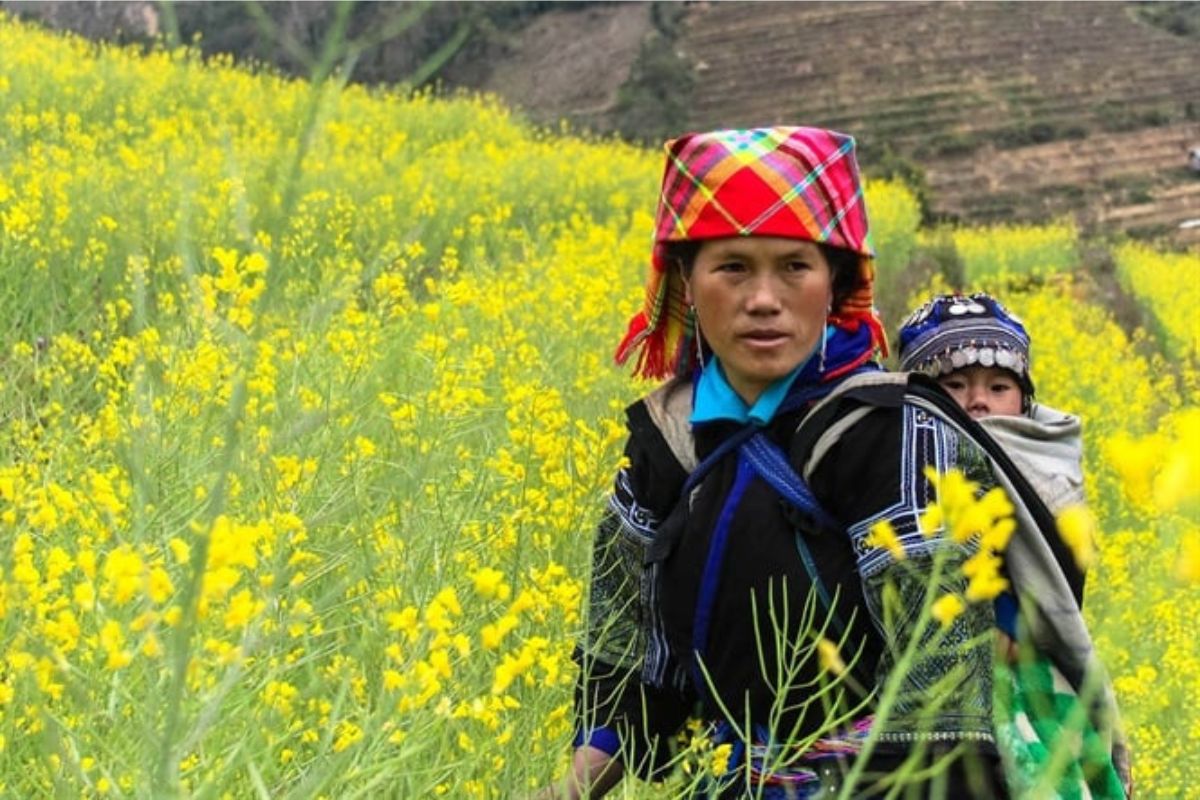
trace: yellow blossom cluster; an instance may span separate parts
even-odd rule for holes
[[[1001,488],[994,487],[983,493],[978,483],[969,479],[957,468],[942,474],[927,466],[925,476],[936,493],[936,501],[925,508],[919,520],[921,534],[927,538],[944,536],[947,545],[965,548],[971,554],[950,568],[966,579],[962,596],[955,592],[944,593],[933,601],[931,611],[934,619],[946,627],[965,610],[967,603],[993,599],[1008,588],[1008,580],[1003,576],[1002,555],[1016,527],[1011,503]],[[867,546],[884,549],[899,562],[907,559],[907,552],[890,522],[883,519],[872,526],[865,541]]]
[[[978,483],[968,479],[959,469],[941,473],[928,466],[924,475],[936,492],[936,500],[922,512],[919,529],[924,537],[946,536],[946,543],[966,547],[972,553],[955,567],[967,581],[962,596],[951,591],[933,600],[932,616],[944,626],[948,625],[964,611],[967,603],[991,600],[1008,588],[1008,582],[1002,573],[1002,555],[1015,528],[1012,504],[999,486],[982,493]],[[885,549],[897,560],[905,560],[908,554],[890,522],[883,520],[873,525],[866,540],[868,546]]]

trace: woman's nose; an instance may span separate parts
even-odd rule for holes
[[[780,306],[778,291],[770,279],[764,277],[753,281],[748,288],[747,309],[752,313],[770,313],[778,310]]]

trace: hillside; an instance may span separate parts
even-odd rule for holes
[[[930,219],[971,222],[1034,221],[1069,216],[1085,230],[1161,238],[1182,246],[1200,244],[1200,195],[1200,177],[1186,168],[1187,150],[1200,144],[1200,35],[1194,5],[1092,2],[622,3],[553,3],[434,4],[413,27],[373,37],[352,65],[354,79],[372,83],[423,78],[446,89],[465,88],[494,92],[537,122],[555,126],[562,118],[579,127],[654,143],[679,130],[787,122],[831,126],[856,134],[862,146],[864,169],[877,175],[902,175],[919,190]],[[274,32],[238,16],[237,6],[199,14],[202,4],[180,6],[180,33],[205,31],[200,43],[209,53],[224,47],[287,70],[304,72],[287,39],[316,51],[333,19],[335,3],[269,3]],[[0,6],[94,38],[145,39],[158,33],[161,23],[151,3],[4,3]],[[389,31],[400,11],[420,4],[361,5],[350,15],[350,33]]]
[[[862,145],[864,169],[877,174],[900,174],[918,187],[930,218],[966,222],[1035,222],[1067,215],[1088,232],[1121,232],[1188,245],[1200,244],[1200,227],[1178,227],[1200,216],[1200,177],[1187,171],[1187,149],[1200,143],[1200,41],[1141,21],[1130,3],[872,2],[850,3],[701,3],[667,6],[645,3],[588,4],[588,8],[551,8],[511,35],[496,68],[480,82],[546,124],[562,118],[602,131],[614,131],[651,141],[676,130],[795,122],[834,127],[855,133]]]
[[[699,78],[689,122],[698,127],[771,123],[798,120],[854,131],[868,153],[867,166],[886,166],[890,151],[916,163],[927,179],[929,211],[935,216],[976,221],[1030,220],[1071,213],[1086,227],[1108,226],[1143,234],[1175,232],[1177,240],[1200,241],[1200,232],[1177,231],[1178,223],[1200,215],[1200,177],[1186,171],[1186,150],[1200,141],[1200,44],[1137,20],[1129,3],[866,3],[846,4],[713,3],[690,6],[681,46],[691,55]]]

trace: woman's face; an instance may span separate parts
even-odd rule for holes
[[[697,253],[690,278],[686,283],[686,300],[695,306],[701,332],[710,348],[719,358],[731,387],[748,403],[753,403],[769,384],[792,371],[815,351],[823,334],[832,298],[832,276],[830,267],[817,243],[780,237],[752,236],[704,240]]]

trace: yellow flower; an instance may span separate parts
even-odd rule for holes
[[[1177,568],[1177,575],[1182,580],[1193,583],[1200,583],[1200,531],[1193,530],[1182,539],[1181,552]]]
[[[510,588],[504,580],[504,573],[489,567],[484,567],[475,572],[472,576],[473,585],[476,592],[481,596],[488,599],[506,600],[510,593]]]
[[[1011,516],[1014,512],[1014,508],[1005,491],[999,487],[992,487],[978,502],[992,518],[1001,518]]]
[[[966,599],[972,602],[976,602],[994,599],[1009,588],[1009,581],[997,573],[987,572],[978,575],[969,582],[966,592]]]
[[[77,647],[81,631],[78,621],[73,612],[69,608],[59,611],[55,619],[47,621],[44,626],[45,633],[54,643],[60,649],[65,653],[69,653]]]
[[[156,566],[150,569],[146,579],[147,584],[146,591],[151,600],[158,604],[166,602],[174,592],[174,587],[167,572],[162,567]]]
[[[103,591],[118,605],[126,603],[137,594],[143,583],[143,563],[139,555],[128,545],[123,545],[110,552],[105,560],[102,571],[105,582]]]
[[[962,510],[974,505],[978,484],[965,478],[960,470],[952,470],[944,474],[939,474],[933,466],[927,466],[924,471],[925,477],[930,481],[936,492],[939,504],[942,508],[944,514],[947,519],[956,517]]]
[[[865,541],[868,546],[887,550],[897,562],[906,558],[906,553],[890,521],[886,520],[881,520],[870,527],[868,536]]]
[[[84,611],[91,610],[95,604],[96,597],[94,584],[91,581],[85,580],[76,584],[73,589],[72,594],[73,601]]]
[[[256,600],[249,590],[243,589],[232,596],[223,619],[226,630],[236,630],[244,627],[265,607],[265,603]]]
[[[369,458],[375,455],[377,449],[375,444],[369,439],[359,435],[355,440],[355,446],[358,456],[365,458]]]
[[[1170,421],[1174,428],[1174,434],[1169,451],[1165,455],[1164,463],[1153,484],[1154,499],[1159,510],[1168,511],[1194,509],[1200,511],[1200,442],[1200,409],[1192,409],[1174,416]]]
[[[400,611],[388,612],[385,616],[389,631],[404,633],[410,642],[414,642],[419,638],[421,629],[418,610],[412,606],[408,606]]]
[[[520,618],[513,614],[509,613],[504,615],[494,623],[484,625],[481,629],[480,635],[482,647],[488,650],[494,650],[498,648],[506,635],[518,626]]]
[[[167,543],[177,564],[183,565],[188,563],[190,559],[190,546],[179,537],[174,537]]]
[[[113,620],[109,620],[101,628],[99,638],[100,644],[106,654],[105,668],[112,670],[122,669],[132,661],[132,654],[128,651],[123,649],[124,641],[124,635],[119,624]]]
[[[1063,509],[1056,519],[1061,536],[1070,549],[1078,566],[1085,570],[1090,566],[1095,556],[1095,549],[1097,525],[1095,518],[1087,507],[1082,505],[1075,505]]]
[[[990,550],[983,549],[964,562],[962,572],[969,580],[965,598],[972,602],[992,599],[1008,588],[1008,582],[1001,574],[1002,562],[998,555]]]
[[[146,637],[142,644],[141,651],[147,658],[157,658],[162,655],[163,649],[159,639],[153,633],[149,633]]]
[[[354,744],[360,741],[364,738],[364,734],[361,728],[354,723],[348,720],[342,720],[336,729],[333,747],[334,752],[342,752]]]
[[[837,644],[823,637],[817,643],[818,660],[822,671],[838,676],[842,675],[846,670],[846,666],[840,654]]]
[[[983,532],[979,543],[981,548],[1000,551],[1005,549],[1017,527],[1015,517],[1007,516],[997,520],[987,529]]]
[[[969,541],[977,535],[981,535],[991,527],[992,517],[987,508],[980,502],[970,502],[961,506],[952,514],[947,514],[951,521],[950,530],[951,539],[961,544]]]
[[[932,615],[944,628],[948,626],[966,609],[962,598],[956,594],[946,594],[934,601],[931,609]]]
[[[710,757],[710,770],[712,775],[719,778],[728,772],[730,758],[732,751],[732,745],[729,743],[724,743],[714,747]]]
[[[929,538],[937,534],[943,529],[944,523],[944,518],[941,506],[935,503],[928,506],[920,516],[919,521],[919,525],[922,535]]]
[[[1155,472],[1160,465],[1163,452],[1168,448],[1165,437],[1154,435],[1135,440],[1126,432],[1120,431],[1105,442],[1104,451],[1106,457],[1122,479],[1124,490],[1135,504],[1149,504],[1153,498],[1152,486]]]
[[[284,492],[296,486],[302,477],[302,461],[293,455],[273,456],[272,461],[278,476],[276,483],[276,491]]]

